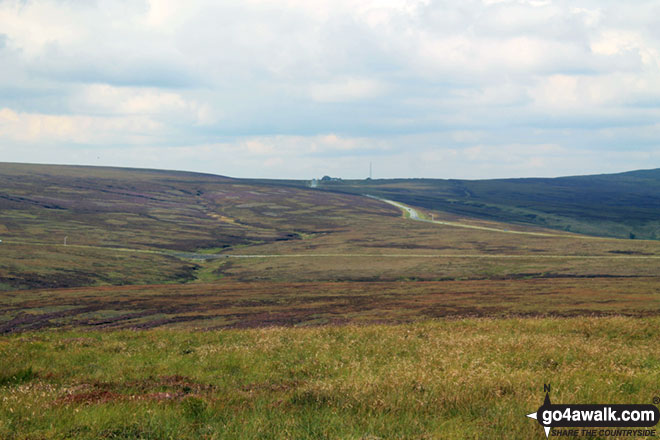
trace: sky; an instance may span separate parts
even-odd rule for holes
[[[366,178],[373,163],[373,177],[487,178],[572,175],[616,172],[660,167],[660,0],[627,2],[607,0],[562,1],[540,0],[185,0],[0,0],[0,161],[117,166],[198,171],[232,176],[307,179],[328,175],[346,178]]]

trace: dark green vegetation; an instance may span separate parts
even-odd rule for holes
[[[479,319],[449,320],[393,326],[330,326],[310,328],[279,328],[198,332],[168,330],[97,332],[42,332],[0,337],[0,436],[3,440],[36,439],[545,439],[540,425],[524,416],[536,410],[543,401],[543,384],[551,382],[553,401],[566,402],[648,403],[660,393],[660,357],[656,346],[660,319],[614,318],[516,319],[501,320]]]
[[[536,178],[480,180],[402,179],[389,179],[331,182],[320,182],[320,188],[330,191],[337,191],[360,194],[370,194],[412,205],[456,214],[502,222],[515,222],[580,233],[621,238],[660,239],[660,169],[613,174],[552,178]]]
[[[0,361],[0,439],[213,439],[252,438],[321,439],[477,439],[544,438],[540,426],[523,416],[541,405],[543,383],[553,383],[553,399],[564,402],[645,403],[660,394],[657,337],[660,330],[660,241],[589,237],[522,224],[530,213],[545,218],[546,225],[567,229],[554,221],[589,226],[601,234],[631,229],[638,236],[651,233],[657,202],[653,193],[630,188],[631,198],[594,191],[582,200],[568,202],[555,193],[556,209],[547,215],[525,201],[535,190],[549,211],[553,195],[536,180],[522,191],[514,180],[507,195],[480,182],[466,182],[472,198],[492,196],[488,203],[458,198],[460,183],[439,181],[345,182],[327,191],[306,188],[302,182],[229,179],[221,176],[147,170],[0,164]],[[422,218],[434,217],[436,223],[408,220],[397,207],[345,191],[377,194],[414,205]],[[605,214],[613,206],[614,217],[590,218],[600,200]],[[493,218],[521,223],[498,223]]]

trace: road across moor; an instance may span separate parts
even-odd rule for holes
[[[482,226],[472,225],[456,222],[441,221],[422,218],[416,210],[401,203],[369,195],[366,196],[368,197],[379,200],[397,207],[405,212],[411,220],[419,221],[436,224],[462,228],[482,230],[494,232],[537,236],[554,237],[566,237],[592,239],[598,239],[601,237],[593,237],[573,235],[548,233],[542,232],[520,231],[493,228]]]
[[[460,258],[493,259],[501,258],[514,259],[593,259],[616,260],[631,260],[660,259],[660,255],[580,255],[532,254],[455,254],[451,253],[425,254],[410,254],[388,253],[384,254],[370,253],[310,253],[288,254],[215,254],[148,249],[89,245],[40,243],[23,241],[5,240],[0,246],[14,244],[21,245],[50,246],[110,250],[118,252],[125,252],[157,254],[191,260],[208,260],[228,258],[244,259],[249,258],[389,258]],[[473,229],[502,233],[561,238],[611,240],[618,240],[599,237],[576,235],[507,230],[461,223],[433,220],[422,218],[418,211],[401,203],[368,195],[367,197],[379,200],[397,207],[406,213],[410,220],[454,227]]]

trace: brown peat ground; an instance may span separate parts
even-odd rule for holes
[[[580,403],[650,403],[659,393],[660,242],[587,236],[521,224],[503,223],[414,207],[423,219],[433,219],[443,224],[410,220],[399,208],[371,198],[305,188],[298,182],[271,182],[152,170],[0,164],[0,439],[103,438],[111,439],[210,438],[448,438],[543,438],[541,426],[523,416],[539,408],[544,383],[551,383],[555,400]]]

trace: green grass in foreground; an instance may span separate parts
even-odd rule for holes
[[[0,439],[229,439],[238,438],[345,439],[382,438],[503,439],[544,438],[540,427],[524,415],[537,409],[543,399],[543,383],[552,383],[552,399],[558,403],[648,403],[660,393],[660,353],[657,349],[660,318],[480,319],[450,320],[391,326],[360,326],[202,331],[174,331],[170,330],[91,332],[78,331],[25,333],[0,338]]]

